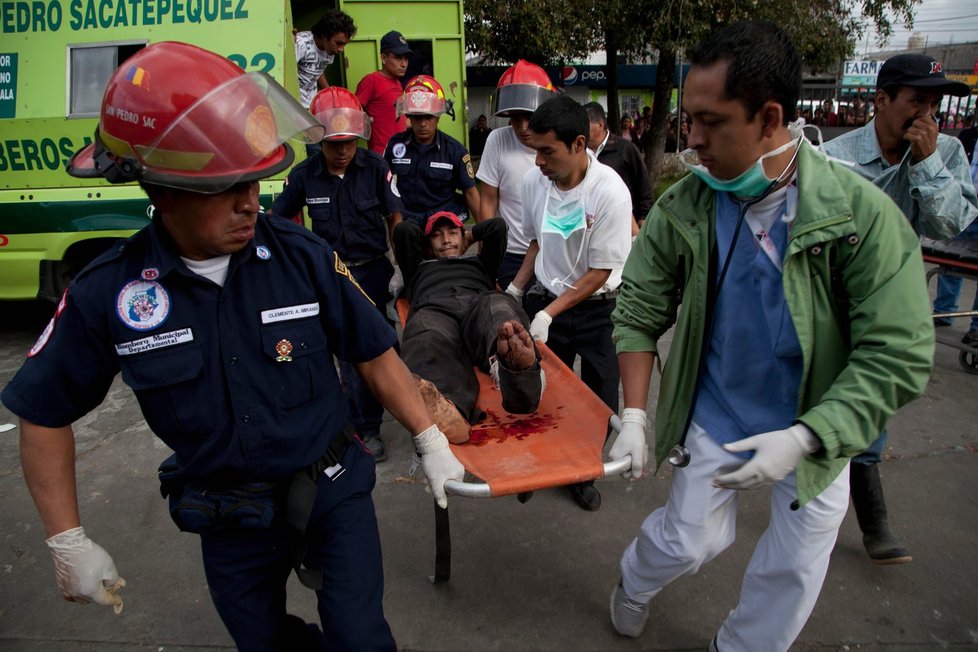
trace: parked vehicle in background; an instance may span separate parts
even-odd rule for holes
[[[111,74],[130,57],[151,42],[172,40],[188,42],[222,54],[246,70],[268,73],[298,98],[293,28],[307,29],[332,5],[353,16],[359,31],[345,53],[356,65],[340,57],[326,71],[331,83],[355,87],[360,70],[374,70],[378,39],[393,25],[426,50],[415,63],[444,80],[459,108],[459,138],[465,140],[464,55],[460,1],[439,2],[352,0],[346,2],[237,0],[46,0],[0,2],[0,300],[58,299],[76,273],[116,241],[147,225],[152,211],[144,194],[134,184],[112,185],[100,179],[77,179],[64,173],[70,155],[93,140],[104,88]],[[268,207],[287,175],[288,170],[261,182],[262,205]],[[133,69],[132,83],[152,85],[153,80]],[[151,121],[154,117],[132,113],[131,120]]]

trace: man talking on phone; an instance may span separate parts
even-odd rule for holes
[[[957,138],[940,133],[934,114],[939,108],[943,95],[966,96],[972,92],[965,83],[946,79],[941,62],[922,54],[902,54],[889,58],[881,67],[877,78],[876,117],[864,127],[849,132],[824,144],[823,151],[830,156],[841,160],[886,192],[901,209],[919,235],[936,240],[949,239],[961,233],[978,214],[978,201],[963,146]],[[879,564],[905,563],[912,560],[909,549],[890,532],[878,466],[887,442],[886,430],[864,453],[852,459],[850,491],[867,552],[873,562]],[[955,303],[961,279],[940,279],[936,306],[940,305],[942,292],[953,291],[952,299]],[[939,319],[935,325],[948,326]],[[955,288],[944,288],[956,282]]]

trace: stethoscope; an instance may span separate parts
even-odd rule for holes
[[[794,155],[784,172],[776,179],[772,181],[762,194],[741,204],[733,236],[727,250],[726,257],[714,290],[712,305],[709,306],[709,318],[704,335],[702,350],[694,385],[694,393],[684,428],[679,443],[671,448],[666,458],[669,463],[675,467],[680,468],[686,467],[690,463],[691,455],[685,443],[695,410],[698,393],[695,389],[705,369],[707,353],[716,315],[715,306],[729,267],[746,215],[750,208],[763,201],[775,191],[787,173],[792,170],[800,148],[800,141]]]

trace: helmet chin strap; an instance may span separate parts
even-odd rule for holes
[[[95,138],[95,147],[92,158],[97,169],[106,180],[113,184],[129,182],[141,178],[141,169],[138,163],[131,159],[114,155],[107,149],[96,131]]]

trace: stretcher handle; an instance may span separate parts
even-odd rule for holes
[[[474,498],[487,498],[492,496],[490,485],[480,482],[469,482],[449,480],[445,484],[445,489],[447,493],[463,497]],[[627,456],[618,460],[603,464],[603,477],[607,477],[620,474],[629,469],[631,465],[631,457]],[[622,425],[619,415],[612,415],[609,420],[610,428],[616,433],[620,432]]]

